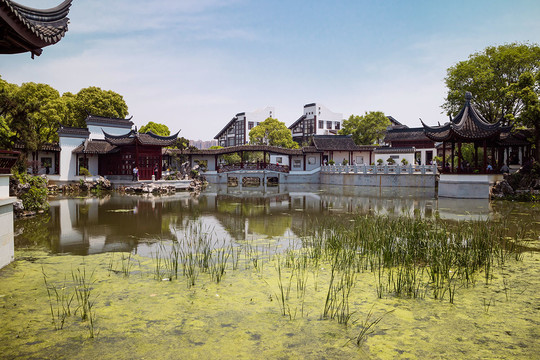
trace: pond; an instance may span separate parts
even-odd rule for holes
[[[0,271],[0,353],[4,358],[235,358],[534,358],[539,353],[540,209],[531,204],[477,200],[436,199],[430,190],[411,189],[401,190],[292,185],[245,190],[211,186],[199,195],[180,193],[169,196],[139,196],[116,194],[87,198],[54,198],[49,213],[16,221],[16,261]]]

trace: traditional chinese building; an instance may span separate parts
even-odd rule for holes
[[[67,19],[72,0],[66,0],[54,8],[42,10],[24,6],[16,3],[10,0],[0,0],[0,53],[5,54],[12,54],[30,52],[32,57],[41,55],[43,48],[57,43],[63,38],[68,30],[69,17]]]
[[[434,141],[426,136],[423,127],[417,128],[410,128],[404,125],[397,126],[393,125],[387,129],[384,141],[384,143],[390,147],[380,151],[381,154],[387,154],[391,157],[396,157],[394,160],[400,159],[401,154],[410,154],[412,149],[412,160],[407,156],[407,160],[412,163],[427,165],[431,164],[433,157],[436,156],[436,145]]]
[[[444,166],[443,172],[475,172],[485,173],[489,162],[492,168],[502,165],[504,159],[498,156],[503,141],[510,136],[511,126],[507,126],[500,120],[495,123],[490,123],[484,119],[482,115],[477,111],[471,103],[472,94],[467,92],[465,98],[465,103],[460,112],[452,119],[447,123],[441,126],[431,127],[426,125],[422,122],[425,134],[428,138],[436,142],[442,142],[442,148],[447,149],[449,143],[451,151],[449,160],[445,151],[442,152],[444,165],[449,164],[449,166]],[[462,155],[462,144],[469,143],[474,145],[474,163],[470,164],[466,163]],[[479,163],[478,154],[478,148],[483,148],[483,157],[481,166]],[[454,160],[457,156],[457,165]],[[488,163],[488,153],[490,158]]]
[[[121,119],[89,115],[86,120],[88,128],[71,128],[63,127],[59,130],[60,158],[60,174],[57,180],[64,181],[72,181],[84,176],[83,167],[92,175],[98,175],[105,176],[110,179],[131,179],[133,169],[136,165],[139,170],[139,180],[151,180],[157,166],[156,180],[161,178],[162,164],[162,148],[173,144],[177,139],[178,133],[167,137],[159,136],[152,133],[139,133],[136,129],[132,129],[133,123],[131,119]]]
[[[371,164],[373,161],[373,151],[378,147],[373,145],[356,145],[350,135],[317,135],[312,138],[313,146],[322,153],[321,164],[327,164],[332,161],[337,164],[349,164],[354,165]]]

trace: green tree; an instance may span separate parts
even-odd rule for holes
[[[536,151],[535,158],[540,160],[540,72],[537,72],[536,76],[529,72],[524,72],[520,77],[517,84],[513,84],[510,88],[510,92],[519,97],[523,104],[523,107],[519,115],[518,120],[521,124],[534,129],[535,153]]]
[[[122,95],[110,90],[104,90],[94,86],[81,89],[76,95],[69,92],[64,93],[62,97],[68,109],[68,113],[63,122],[64,125],[85,127],[84,121],[89,114],[100,116],[118,118],[125,118],[128,113],[128,107]]]
[[[168,127],[166,125],[150,121],[149,123],[141,127],[139,130],[140,133],[144,133],[151,132],[155,134],[155,135],[164,136],[168,136],[170,135],[170,131]]]
[[[190,148],[189,140],[184,137],[178,137],[177,140],[171,147],[176,149],[183,150]]]
[[[18,88],[16,85],[11,84],[4,80],[0,76],[0,148],[11,148],[13,139],[15,134],[11,131],[10,126],[10,115],[16,104],[14,100],[14,94]]]
[[[269,117],[258,125],[252,128],[249,133],[250,142],[251,144],[268,145],[294,149],[299,147],[297,143],[293,141],[291,131],[287,128],[285,124],[277,119]]]
[[[520,119],[520,114],[525,106],[524,99],[512,84],[517,84],[522,74],[526,72],[531,73],[533,77],[537,75],[540,69],[540,47],[536,45],[513,43],[504,45],[487,47],[483,51],[472,54],[467,60],[459,62],[447,70],[447,75],[445,82],[448,89],[446,100],[442,107],[446,110],[449,115],[455,115],[463,105],[465,92],[470,91],[473,95],[472,103],[488,121],[494,123],[505,116],[509,122],[513,119]]]
[[[226,164],[233,164],[240,163],[242,160],[239,154],[235,152],[236,153],[225,154],[221,155],[221,160],[222,158],[225,163]],[[221,149],[224,147],[220,146],[212,146],[208,149]]]
[[[389,119],[385,116],[383,112],[377,111],[370,111],[361,116],[356,115],[352,115],[347,119],[343,121],[342,127],[338,133],[342,135],[352,135],[353,141],[358,145],[370,145],[378,143],[382,140],[388,127],[392,124]]]
[[[20,143],[28,154],[32,154],[32,159],[37,160],[37,153],[45,144],[58,141],[58,136],[57,132],[61,121],[65,114],[66,108],[57,90],[46,84],[28,83],[24,83],[12,93],[12,98],[14,105],[7,116],[7,122],[12,135],[12,140]],[[35,172],[37,170],[36,163],[32,164]]]

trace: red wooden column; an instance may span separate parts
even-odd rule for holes
[[[462,143],[460,142],[462,141],[458,142],[458,172],[461,171],[461,155],[462,157],[461,151]]]
[[[483,165],[484,172],[486,172],[487,166],[487,144],[486,140],[484,140],[483,145],[484,152],[483,159],[484,164]]]
[[[442,165],[443,173],[446,168],[446,142],[443,141],[442,146],[443,146],[442,159]]]
[[[475,152],[474,154],[475,166],[476,170],[478,167],[478,147],[477,143],[474,143],[474,148]]]

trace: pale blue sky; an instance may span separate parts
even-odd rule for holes
[[[181,129],[180,135],[192,139],[211,140],[236,113],[274,106],[276,117],[288,126],[300,116],[306,103],[317,102],[345,116],[379,110],[410,126],[420,126],[419,117],[429,124],[447,120],[441,108],[446,92],[443,79],[449,66],[488,46],[514,42],[540,43],[540,2],[535,0],[493,1],[320,1],[178,0],[74,0],[69,16],[71,20],[67,36],[54,46],[46,47],[42,55],[32,60],[29,54],[0,56],[0,75],[7,81],[19,84],[32,81],[50,84],[61,92],[76,92],[85,87],[96,86],[123,94],[136,125],[141,126],[150,121],[165,123],[173,133]],[[62,0],[18,0],[22,4],[39,8],[56,6]]]

